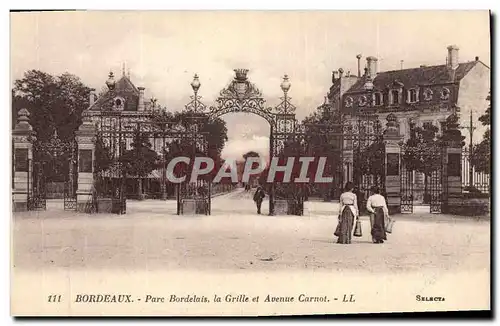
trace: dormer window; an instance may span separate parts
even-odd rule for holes
[[[423,95],[425,101],[429,101],[432,100],[433,91],[429,88],[428,88],[424,90]]]
[[[375,93],[374,94],[374,104],[375,106],[379,106],[383,104],[382,97],[382,93],[377,92]]]
[[[113,101],[114,105],[114,108],[117,110],[123,110],[124,106],[124,99],[120,97],[116,97]]]
[[[416,103],[417,101],[417,90],[415,89],[409,89],[408,92],[408,103]]]
[[[359,98],[358,105],[361,106],[365,106],[367,104],[367,100],[366,96],[362,96]]]
[[[441,99],[444,100],[448,100],[450,96],[450,90],[448,88],[444,87],[441,92]]]
[[[390,93],[390,103],[391,105],[395,105],[399,104],[399,90],[391,90]]]
[[[347,97],[345,100],[345,106],[348,107],[352,107],[353,105],[353,98],[351,97]]]

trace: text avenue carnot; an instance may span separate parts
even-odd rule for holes
[[[147,294],[143,296],[134,296],[130,294],[103,294],[77,294],[74,300],[75,303],[86,303],[109,304],[122,303],[126,304],[135,303],[210,303],[292,303],[296,302],[307,303],[318,303],[339,302],[350,303],[355,302],[355,298],[354,294],[342,294],[338,296],[316,295],[311,295],[303,293],[293,296],[282,296],[270,294],[257,295],[237,294],[214,294],[213,296],[190,294],[170,294],[166,296]]]

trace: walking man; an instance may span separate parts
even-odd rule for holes
[[[256,204],[257,208],[257,214],[261,214],[261,207],[263,200],[265,196],[265,193],[262,187],[260,186],[258,186],[255,193],[254,194],[253,199]]]

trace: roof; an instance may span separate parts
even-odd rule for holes
[[[398,70],[388,71],[378,73],[373,82],[375,89],[379,90],[383,90],[387,87],[395,83],[402,83],[407,88],[415,87],[419,85],[423,85],[440,84],[456,82],[462,79],[479,61],[470,61],[472,62],[460,63],[459,66],[454,70],[450,70],[446,65],[442,65],[422,67]],[[361,78],[345,93],[350,93],[364,91],[365,78]]]
[[[126,100],[126,105],[130,107],[126,108],[127,111],[134,111],[137,109],[137,105],[139,96],[139,91],[137,88],[125,74],[115,83],[115,88],[113,91],[107,90],[102,96],[97,99],[93,105],[89,107],[89,110],[97,110],[101,109],[102,105],[111,100],[116,96],[123,96]]]

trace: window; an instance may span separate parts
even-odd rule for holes
[[[374,96],[374,104],[375,106],[379,106],[382,105],[382,94],[380,93],[375,93]]]
[[[433,91],[431,89],[427,88],[423,93],[424,99],[425,101],[429,101],[432,100]]]
[[[362,96],[359,98],[358,105],[361,106],[365,106],[367,104],[367,100],[366,96]]]
[[[430,129],[434,126],[433,125],[432,121],[423,121],[422,123],[422,127],[425,129]]]
[[[413,103],[417,102],[417,93],[416,89],[411,89],[409,90],[408,91],[408,103]]]
[[[450,96],[450,90],[448,88],[444,87],[441,92],[441,99],[444,100],[448,100]]]
[[[351,97],[347,97],[345,100],[345,106],[348,107],[352,107],[353,103],[353,98]]]
[[[397,90],[391,90],[390,95],[391,93],[391,104],[396,105],[394,104],[399,104],[399,91]]]
[[[440,130],[442,134],[445,130],[446,128],[446,121],[439,121],[440,126]]]
[[[115,109],[123,109],[124,107],[124,102],[125,102],[123,98],[119,97],[116,97],[114,100],[114,105]]]

